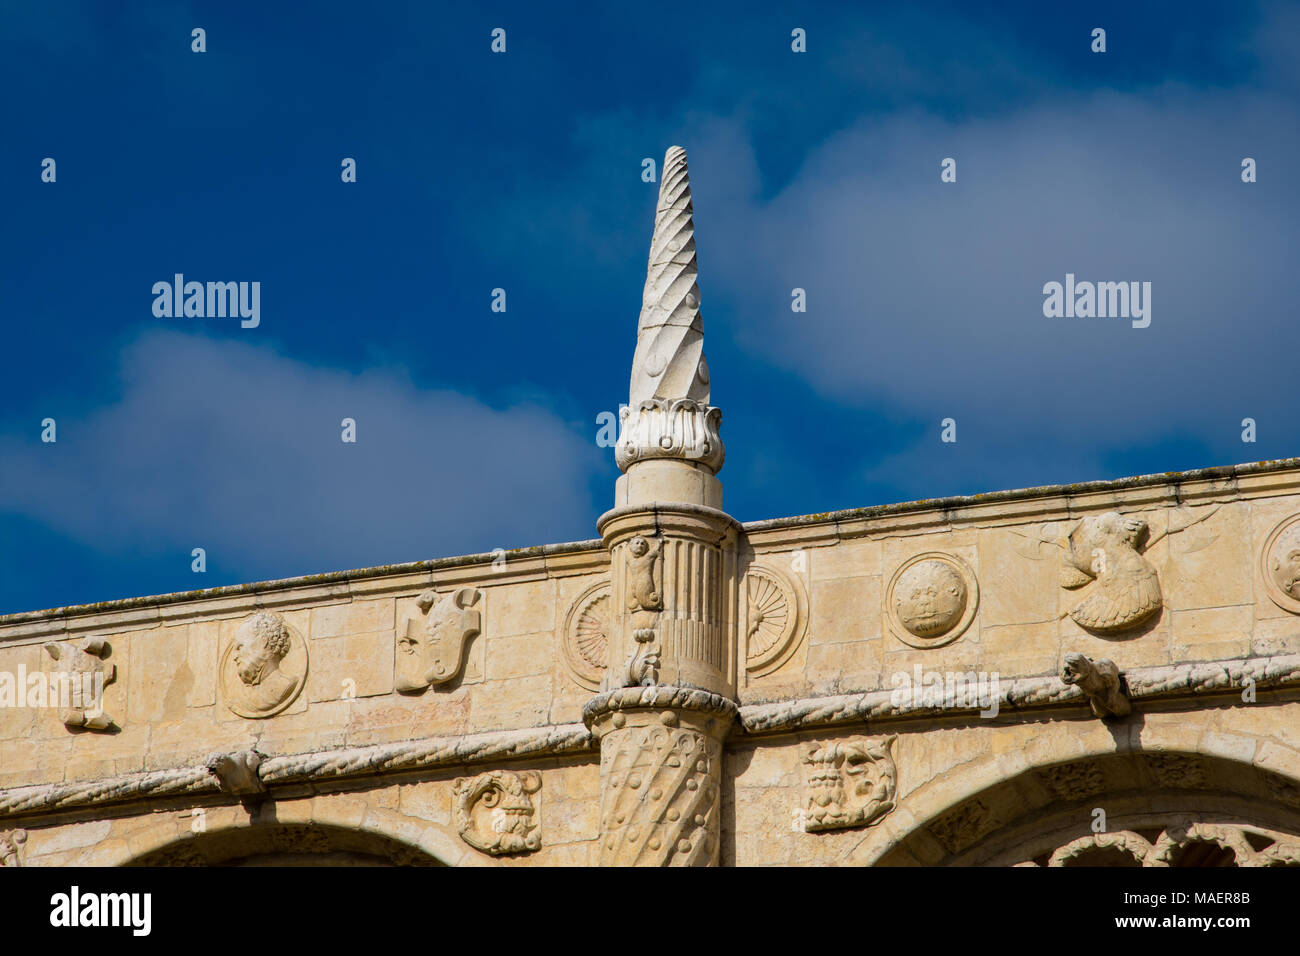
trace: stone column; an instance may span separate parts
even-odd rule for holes
[[[601,865],[717,865],[719,846],[719,812],[722,746],[736,715],[739,524],[722,510],[720,410],[710,405],[709,373],[704,356],[690,190],[684,151],[674,146],[666,154],[629,391],[615,454],[622,473],[616,485],[615,508],[599,518],[598,529],[612,557],[608,666],[602,693],[587,703],[583,717],[601,741]]]

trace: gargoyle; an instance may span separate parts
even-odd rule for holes
[[[1108,659],[1092,660],[1080,653],[1070,652],[1065,655],[1061,679],[1065,684],[1078,686],[1088,698],[1094,715],[1100,717],[1114,716],[1119,717],[1127,716],[1131,711],[1131,705],[1125,695],[1121,674],[1117,666]]]

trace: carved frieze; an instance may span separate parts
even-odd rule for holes
[[[568,613],[563,633],[562,650],[564,663],[571,677],[581,686],[594,692],[599,690],[608,665],[609,645],[611,585],[607,582],[601,582],[588,588],[575,600]]]
[[[744,602],[743,614],[745,666],[750,677],[759,677],[777,670],[796,650],[806,631],[806,603],[802,584],[794,577],[766,564],[752,564],[745,575],[742,591]]]
[[[803,821],[805,830],[811,832],[874,825],[894,808],[896,800],[896,770],[891,751],[897,734],[877,740],[857,737],[808,746],[803,758],[805,795]]]
[[[541,834],[532,797],[541,788],[541,777],[535,772],[519,773],[506,770],[495,770],[470,778],[460,778],[455,781],[453,795],[453,814],[460,836],[471,846],[490,855],[518,854],[537,850],[541,844]]]
[[[1081,628],[1099,634],[1117,633],[1143,624],[1162,608],[1162,596],[1157,570],[1141,555],[1149,536],[1148,523],[1141,518],[1108,512],[1082,519],[1069,534],[1063,557],[1061,584],[1063,588],[1074,589],[1089,586],[1084,598],[1068,613]]]
[[[111,654],[110,644],[102,637],[89,637],[78,642],[68,641],[52,641],[44,645],[46,651],[59,665],[51,685],[52,694],[57,689],[61,720],[70,729],[83,728],[93,731],[106,731],[113,727],[114,719],[103,710],[103,688],[116,679],[116,665],[103,659]]]
[[[979,594],[975,575],[965,561],[955,555],[939,552],[926,552],[909,558],[896,570],[885,591],[885,611],[892,631],[898,639],[913,647],[928,648],[943,646],[957,639],[973,621],[978,605]]]
[[[1126,696],[1121,674],[1117,666],[1108,659],[1092,660],[1080,653],[1070,652],[1065,655],[1061,678],[1064,684],[1077,686],[1088,698],[1094,715],[1100,717],[1122,717],[1131,713],[1131,706]]]
[[[285,710],[297,699],[305,682],[308,666],[308,651],[305,641],[278,613],[262,611],[244,621],[223,653],[220,666],[220,678],[225,704],[234,714],[251,719],[269,718]]]
[[[451,681],[461,673],[468,641],[479,633],[481,625],[481,611],[477,608],[482,592],[473,588],[461,588],[441,596],[431,589],[423,593],[416,599],[423,619],[407,619],[404,632],[399,632],[396,650],[396,686],[399,691],[420,691],[430,686]]]

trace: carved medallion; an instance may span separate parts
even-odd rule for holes
[[[913,647],[926,648],[942,646],[956,639],[967,629],[974,617],[978,606],[978,586],[973,572],[963,560],[954,555],[938,552],[926,552],[910,558],[896,570],[887,588],[885,597],[887,616],[896,637]]]
[[[1114,512],[1083,518],[1070,534],[1063,558],[1061,585],[1069,590],[1091,585],[1082,601],[1068,613],[1080,627],[1098,634],[1116,633],[1143,624],[1162,608],[1162,597],[1157,571],[1140,553],[1147,542],[1149,530],[1146,520]]]
[[[805,779],[804,830],[811,832],[873,825],[894,809],[896,794],[896,770],[890,749],[897,734],[878,740],[856,737],[808,747],[803,758]]]
[[[277,612],[259,612],[243,622],[221,657],[220,678],[225,704],[234,714],[251,719],[268,718],[287,709],[299,695],[305,682],[308,666],[308,651],[305,641]]]
[[[564,661],[572,679],[581,686],[593,692],[599,691],[608,663],[611,587],[608,582],[600,582],[590,587],[581,594],[570,608],[563,633],[562,651]]]
[[[801,582],[770,566],[754,564],[745,575],[743,595],[746,603],[744,611],[746,668],[750,676],[757,677],[773,672],[788,660],[797,648],[806,628],[806,608]]]
[[[482,594],[474,588],[462,588],[441,596],[432,590],[423,592],[416,600],[424,619],[407,619],[404,632],[399,631],[396,650],[396,688],[400,691],[420,691],[432,685],[448,682],[458,676],[464,663],[467,642],[479,633],[481,625],[481,613],[476,607]]]
[[[458,778],[454,784],[454,818],[461,837],[472,847],[492,855],[516,854],[536,850],[541,846],[540,832],[532,797],[541,787],[541,777],[535,772],[520,774],[506,770],[495,770],[470,778]]]
[[[1261,574],[1268,594],[1273,603],[1291,613],[1300,614],[1300,514],[1286,519],[1279,523],[1270,534],[1261,552]]]

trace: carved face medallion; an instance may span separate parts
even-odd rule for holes
[[[229,709],[238,715],[249,718],[263,718],[273,716],[288,708],[300,694],[307,672],[307,649],[304,641],[286,623],[281,615],[270,612],[259,612],[243,622],[223,654],[220,673],[224,698]]]
[[[949,554],[931,552],[912,557],[896,571],[886,594],[887,612],[895,634],[904,642],[917,647],[930,647],[948,643],[963,632],[973,618],[977,597],[974,575],[961,559]]]
[[[1261,575],[1270,598],[1278,606],[1292,613],[1300,614],[1300,514],[1286,519],[1277,525],[1267,540],[1261,554]]]

